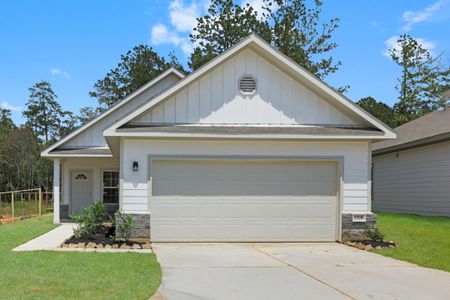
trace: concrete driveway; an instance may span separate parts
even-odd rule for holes
[[[162,267],[163,275],[162,284],[154,299],[333,299],[450,299],[450,273],[419,267],[415,265],[366,252],[336,243],[316,244],[293,243],[279,244],[167,244],[153,244],[153,248]]]

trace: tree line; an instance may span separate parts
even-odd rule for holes
[[[147,45],[137,45],[121,56],[118,64],[94,84],[89,96],[95,99],[97,104],[81,108],[78,114],[63,109],[49,82],[41,81],[33,85],[29,90],[29,96],[23,116],[26,124],[16,126],[11,118],[11,112],[4,108],[0,110],[0,191],[40,187],[50,190],[52,183],[52,163],[48,160],[40,157],[40,151],[111,107],[146,83],[159,75],[169,68],[174,67],[186,73],[194,71],[250,34],[255,33],[316,76],[323,80],[340,69],[341,62],[332,56],[332,52],[338,45],[332,36],[339,26],[339,17],[323,21],[321,17],[322,1],[290,0],[264,0],[263,11],[259,13],[248,4],[240,5],[231,0],[212,0],[206,14],[197,19],[197,24],[190,35],[190,40],[195,47],[188,60],[188,69],[183,67],[173,52],[166,58],[160,55]],[[391,49],[389,53],[392,59],[401,68],[396,88],[398,95],[397,102],[391,107],[369,96],[356,102],[363,108],[389,125],[395,127],[432,111],[448,105],[450,81],[449,80],[450,68],[441,64],[440,56],[435,57],[416,40],[412,36],[404,35],[398,39],[398,47]],[[342,86],[334,89],[343,92],[350,86]]]

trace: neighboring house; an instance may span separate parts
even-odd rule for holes
[[[255,35],[251,35],[185,78],[175,70],[171,69],[126,98],[117,105],[44,151],[42,155],[54,160],[55,222],[66,219],[69,213],[79,213],[81,208],[99,200],[107,204],[111,210],[118,208],[135,219],[138,229],[134,235],[151,237],[153,241],[340,241],[343,233],[356,234],[375,225],[375,217],[371,212],[370,186],[371,144],[373,140],[396,138],[393,131]]]
[[[450,216],[450,110],[444,110],[430,113],[420,118],[407,123],[395,129],[398,135],[398,139],[374,143],[372,147],[373,151],[373,185],[374,199],[372,203],[375,210],[426,215],[433,215]]]

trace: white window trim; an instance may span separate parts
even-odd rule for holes
[[[108,205],[119,205],[120,201],[120,170],[118,169],[102,169],[100,170],[101,174],[101,191],[100,189],[101,196],[101,200],[103,204]],[[104,200],[104,172],[117,172],[118,174],[119,184],[117,188],[119,189],[119,198],[117,203],[105,203]]]

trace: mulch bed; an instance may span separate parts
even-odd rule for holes
[[[377,249],[375,250],[380,250],[384,248],[395,248],[397,244],[393,241],[385,242],[376,241],[372,240],[364,240],[360,241],[347,241],[343,244],[353,247],[363,250],[372,250]]]
[[[118,240],[114,241],[111,237],[107,237],[104,235],[90,235],[77,238],[73,236],[62,243],[60,247],[63,248],[75,248],[98,249],[137,249],[135,250],[144,249],[151,249],[149,240],[141,239],[136,239],[125,241]]]

